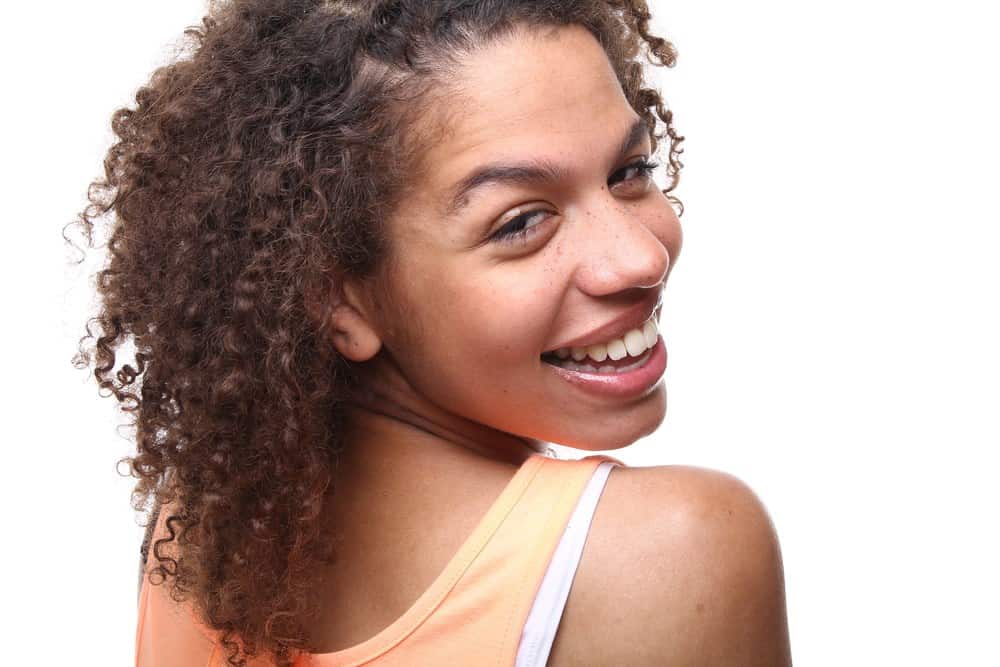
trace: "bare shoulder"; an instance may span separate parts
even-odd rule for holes
[[[751,488],[731,474],[692,466],[613,467],[598,505],[548,663],[550,667],[569,665],[634,665],[783,667],[791,664],[781,554],[776,531],[764,504]]]

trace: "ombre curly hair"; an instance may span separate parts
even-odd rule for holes
[[[382,285],[392,250],[384,224],[419,169],[427,132],[417,132],[414,111],[443,108],[450,75],[467,54],[522,29],[582,25],[602,44],[633,109],[647,122],[654,151],[659,140],[670,137],[665,195],[677,186],[682,141],[659,94],[644,82],[644,64],[674,66],[675,46],[649,32],[650,15],[645,0],[224,0],[212,3],[200,24],[185,31],[187,50],[153,74],[131,103],[111,116],[115,140],[105,155],[103,176],[89,185],[88,205],[75,222],[93,249],[97,222],[105,221],[108,262],[95,276],[100,305],[73,362],[92,368],[101,392],[115,396],[135,433],[136,455],[123,459],[136,479],[132,503],[138,512],[168,506],[167,537],[153,543],[151,583],[168,586],[173,598],[192,600],[203,622],[218,632],[232,666],[262,654],[285,666],[308,647],[304,621],[321,601],[311,595],[312,577],[334,552],[322,512],[342,443],[345,399],[360,386],[355,367],[330,344],[328,297],[346,277]]]

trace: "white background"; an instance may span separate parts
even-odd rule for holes
[[[996,20],[981,2],[717,2],[674,0],[653,5],[658,31],[678,45],[679,62],[659,79],[686,147],[679,195],[685,204],[685,246],[668,290],[662,330],[670,352],[668,418],[657,434],[615,454],[631,465],[691,464],[724,469],[748,481],[769,508],[783,546],[793,654],[797,665],[1000,665],[995,635],[1000,591],[995,448],[1000,444],[1000,328],[997,323],[1000,230]],[[92,378],[69,363],[91,305],[87,274],[97,265],[74,267],[60,230],[83,205],[86,184],[99,173],[112,109],[126,103],[154,66],[169,58],[171,42],[204,12],[201,0],[104,0],[16,4],[2,44],[4,140],[2,254],[5,369],[2,484],[5,662],[128,664],[133,660],[137,555],[141,533],[128,503],[132,480],[115,475],[114,461],[130,452],[130,443],[116,434],[112,400],[98,398]]]

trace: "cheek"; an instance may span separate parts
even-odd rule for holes
[[[421,312],[421,336],[410,343],[400,364],[415,390],[440,405],[448,405],[450,410],[480,422],[494,424],[503,423],[506,415],[519,409],[518,401],[535,382],[541,361],[538,357],[544,343],[546,313],[529,290],[516,291],[515,279],[505,283],[498,280],[489,284],[471,285],[467,283],[451,288],[442,284],[433,306]]]
[[[452,328],[461,338],[452,342],[465,358],[471,356],[482,360],[481,366],[492,366],[499,374],[537,356],[544,342],[546,324],[551,317],[546,295],[540,287],[546,283],[532,271],[519,270],[512,266],[503,266],[490,271],[479,270],[486,278],[474,284],[465,283],[463,294],[456,296],[450,307],[450,319],[453,323]]]
[[[551,281],[526,265],[469,266],[459,263],[446,272],[438,269],[420,272],[420,282],[412,281],[406,289],[412,312],[409,324],[416,335],[407,342],[410,364],[419,365],[422,371],[439,377],[461,375],[461,381],[466,384],[470,373],[497,379],[523,369],[535,362],[546,341],[554,300],[543,290]]]

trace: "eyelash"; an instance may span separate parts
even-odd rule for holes
[[[534,216],[548,213],[548,211],[538,209],[521,214],[514,218],[510,222],[495,233],[493,237],[497,242],[508,244],[524,243],[532,236],[539,225],[513,230],[520,223],[525,222]],[[651,162],[645,157],[620,169],[616,174],[632,169],[638,170],[637,176],[644,178],[649,178],[654,169],[658,167],[659,163]]]

